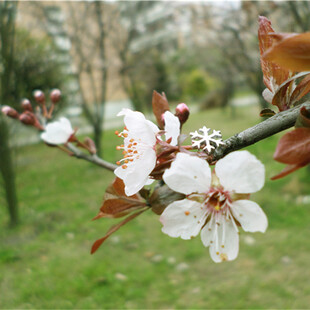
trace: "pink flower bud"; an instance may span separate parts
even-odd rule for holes
[[[21,107],[26,111],[30,111],[31,112],[33,111],[30,101],[26,98],[24,99],[23,99],[21,103]]]
[[[52,102],[52,103],[56,104],[55,103],[59,102],[59,101],[61,97],[61,91],[58,89],[53,89],[50,94],[50,98]]]
[[[187,120],[189,116],[190,112],[188,106],[184,103],[179,103],[176,108],[176,112],[175,114],[179,119],[181,124],[184,124]]]
[[[3,106],[1,110],[3,114],[7,115],[9,117],[16,119],[18,119],[19,115],[17,111],[9,106]]]
[[[44,104],[45,102],[45,97],[44,93],[40,90],[35,90],[33,94],[35,99],[38,104]]]
[[[161,115],[161,121],[163,125],[165,125],[165,121],[164,114],[163,112]]]
[[[37,122],[37,120],[34,114],[28,111],[23,112],[19,117],[19,119],[23,124],[27,125],[30,125],[35,126],[35,125]]]

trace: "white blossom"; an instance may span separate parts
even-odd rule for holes
[[[119,163],[121,166],[114,170],[115,175],[123,180],[125,185],[125,192],[128,197],[136,193],[150,182],[149,175],[155,167],[157,158],[156,153],[157,134],[159,133],[159,128],[153,123],[145,118],[143,114],[129,109],[123,109],[117,116],[124,116],[125,129],[119,134],[119,136],[124,138],[124,144],[118,147],[118,149],[122,149],[124,157]],[[165,112],[164,117],[166,134],[166,140],[172,137],[171,144],[176,145],[178,137],[180,133],[180,124],[177,117],[173,116],[171,112]]]
[[[253,155],[246,151],[239,151],[231,153],[217,162],[213,174],[207,162],[197,157],[182,153],[178,153],[170,168],[166,170],[163,176],[164,181],[172,190],[185,194],[187,198],[172,203],[165,209],[160,218],[163,225],[162,231],[172,237],[180,237],[184,239],[190,239],[196,236],[201,232],[201,241],[208,248],[212,259],[217,262],[234,260],[238,256],[239,246],[239,235],[238,228],[240,224],[244,231],[253,232],[265,232],[268,224],[266,216],[258,204],[247,199],[249,194],[259,190],[264,186],[265,172],[263,164]]]
[[[197,147],[199,149],[207,150],[208,153],[210,153],[212,149],[215,149],[215,145],[217,147],[222,144],[223,144],[222,139],[221,131],[214,130],[210,135],[209,132],[211,129],[204,126],[205,127],[203,127],[197,131],[193,132],[190,133],[192,140],[192,145],[193,147]]]
[[[70,138],[74,133],[74,131],[69,120],[67,118],[63,117],[56,121],[52,122],[48,124],[47,125],[44,132],[41,135],[41,139],[45,141],[45,142],[49,144],[56,145],[67,143]]]

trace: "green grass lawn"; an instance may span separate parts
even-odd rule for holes
[[[3,202],[0,211],[0,308],[127,308],[169,309],[174,308],[308,308],[310,304],[310,224],[309,188],[310,180],[309,170],[303,169],[281,180],[271,182],[269,178],[284,167],[272,160],[272,155],[279,136],[274,136],[248,148],[266,165],[266,186],[251,197],[262,206],[269,218],[269,228],[265,234],[254,234],[241,232],[240,251],[236,261],[219,264],[213,263],[209,256],[208,249],[204,248],[199,237],[189,241],[171,238],[163,234],[157,215],[147,212],[118,231],[93,255],[89,254],[92,242],[103,236],[105,232],[115,221],[108,219],[91,221],[99,209],[105,189],[114,177],[112,173],[80,160],[70,158],[56,149],[38,145],[26,147],[20,150],[17,163],[21,223],[17,229],[7,229],[7,215]],[[212,110],[192,115],[183,130],[187,133],[204,125],[222,130],[223,136],[227,137],[258,122],[258,109],[248,108],[237,108],[236,119],[231,119],[229,111]],[[121,143],[110,130],[104,134],[104,155],[107,160],[116,161],[118,154],[114,146]]]

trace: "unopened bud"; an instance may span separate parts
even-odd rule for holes
[[[162,113],[161,116],[161,122],[164,126],[165,124],[164,113]]]
[[[58,89],[53,89],[50,94],[50,98],[52,102],[52,103],[56,104],[55,103],[59,102],[59,101],[61,97],[61,91]]]
[[[17,111],[9,106],[3,106],[1,110],[3,114],[7,115],[9,117],[16,119],[18,119],[19,115]]]
[[[44,93],[40,90],[35,90],[33,94],[34,97],[37,103],[42,104],[46,103],[45,102],[45,97]]]
[[[21,101],[21,106],[25,111],[29,111],[31,112],[33,111],[30,101],[26,98]]]
[[[179,103],[176,108],[176,112],[175,114],[179,119],[181,124],[184,124],[187,120],[189,116],[190,112],[188,106],[184,103]]]
[[[28,111],[23,112],[19,117],[19,119],[23,124],[27,125],[31,125],[34,126],[36,124],[37,120],[34,114]]]

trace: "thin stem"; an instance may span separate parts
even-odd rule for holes
[[[95,154],[92,155],[86,154],[85,153],[81,151],[72,144],[68,142],[67,147],[73,154],[71,155],[77,158],[82,159],[83,159],[90,162],[95,164],[108,170],[113,171],[117,168],[117,165],[111,163],[102,159]]]
[[[220,159],[229,153],[243,148],[253,144],[264,139],[289,128],[294,126],[301,107],[304,106],[307,108],[310,108],[310,101],[303,104],[293,108],[279,113],[270,118],[231,137],[224,141],[224,144],[218,147],[215,151],[211,158],[210,162],[214,162]]]

